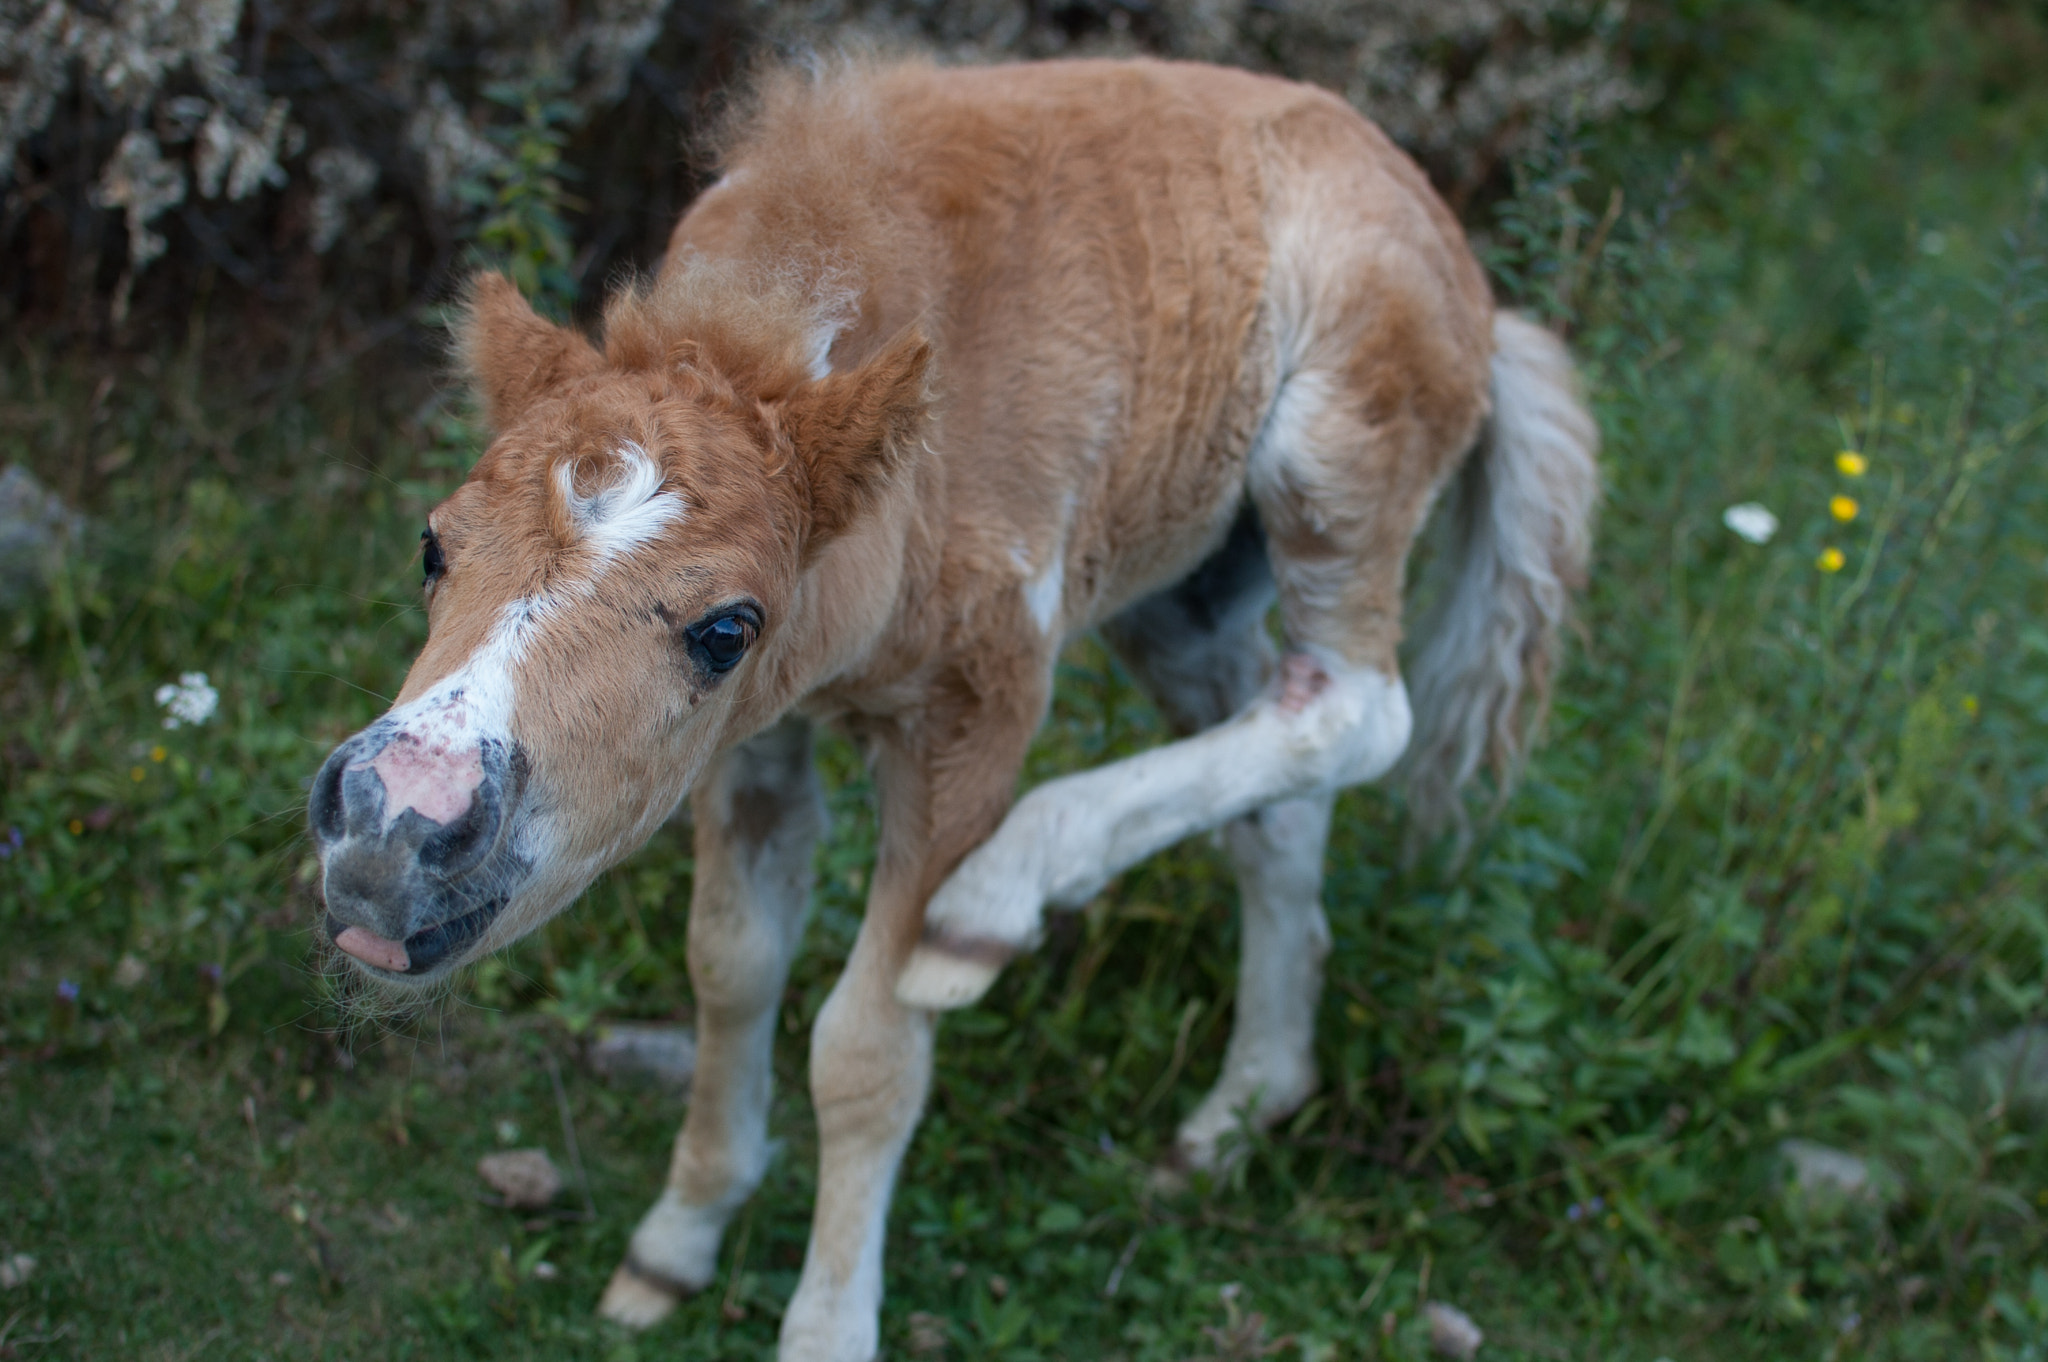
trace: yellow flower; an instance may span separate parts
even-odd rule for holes
[[[75,837],[81,835],[84,830],[84,823],[80,820],[75,818],[68,821],[67,828],[71,835]]]
[[[138,783],[142,782],[145,778],[146,773],[144,768],[140,766],[136,766],[131,769],[131,780]]]
[[[1846,522],[1854,520],[1859,512],[1859,504],[1855,499],[1841,495],[1835,495],[1829,502],[1830,513],[1837,521]]]
[[[1962,700],[1962,708],[1967,715],[1973,718],[1977,715],[1979,708],[1978,698],[1972,694],[1966,694]]]
[[[1835,455],[1835,464],[1839,472],[1847,477],[1856,478],[1863,476],[1868,470],[1868,460],[1858,452],[1844,449]]]
[[[161,745],[152,746],[149,755],[152,762],[161,763],[166,760],[167,754],[166,749]]]
[[[1816,560],[1816,565],[1822,572],[1833,573],[1842,569],[1845,564],[1845,556],[1840,549],[1831,546],[1824,549]]]

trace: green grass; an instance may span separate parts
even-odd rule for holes
[[[1403,869],[1398,801],[1366,790],[1342,801],[1325,896],[1337,940],[1320,1030],[1325,1092],[1221,1181],[1174,1200],[1147,1196],[1144,1175],[1219,1064],[1235,969],[1234,891],[1220,855],[1198,842],[1131,872],[941,1033],[938,1078],[890,1219],[887,1347],[941,1330],[957,1358],[1423,1357],[1422,1300],[1456,1301],[1487,1330],[1489,1358],[2048,1358],[2048,1140],[1985,1043],[2048,1020],[2043,836],[2048,770],[2048,281],[2043,272],[2048,35],[2020,9],[1681,7],[1643,39],[1671,94],[1653,117],[1550,143],[1486,235],[1505,287],[1572,324],[1609,444],[1598,565],[1547,739],[1519,792],[1459,869],[1439,853]],[[0,459],[24,462],[96,520],[50,593],[1,618],[0,767],[22,850],[0,862],[0,1250],[40,1259],[29,1284],[0,1293],[0,1349],[25,1357],[728,1357],[766,1354],[799,1265],[815,1172],[802,1039],[851,942],[874,840],[864,776],[843,743],[823,750],[834,813],[806,952],[789,986],[775,1128],[788,1144],[728,1242],[721,1285],[640,1340],[598,1325],[589,1310],[663,1169],[680,1101],[586,1073],[578,1041],[595,1018],[688,1016],[680,925],[691,873],[687,837],[669,828],[556,922],[401,1034],[345,1037],[310,965],[302,784],[334,741],[378,713],[422,637],[411,556],[424,511],[461,476],[474,432],[423,391],[345,376],[323,390],[251,395],[181,352],[137,367],[18,349],[0,376]],[[1073,649],[1032,778],[1157,742],[1158,720],[1098,648]],[[480,1201],[474,1161],[509,1137],[566,1155],[567,1113],[598,1214],[525,1222]],[[1826,1202],[1790,1190],[1780,1146],[1794,1136],[1854,1151],[1877,1167],[1880,1196]],[[213,722],[166,732],[153,689],[202,668],[223,694]],[[1765,547],[1723,529],[1722,510],[1755,499],[1783,521]],[[1855,480],[1833,463],[1849,447],[1870,461]]]

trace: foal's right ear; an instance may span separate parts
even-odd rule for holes
[[[921,432],[929,401],[926,381],[934,350],[921,331],[914,327],[905,330],[861,366],[803,384],[767,410],[771,420],[789,440],[808,486],[809,544],[812,548],[841,533],[866,510],[907,459]]]
[[[464,312],[455,329],[460,361],[484,407],[487,422],[494,431],[504,431],[552,387],[597,370],[603,362],[599,354],[579,332],[554,324],[536,314],[515,285],[499,272],[487,271],[475,274],[469,284]]]

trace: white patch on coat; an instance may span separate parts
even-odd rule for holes
[[[548,598],[521,598],[504,606],[490,634],[461,667],[440,680],[428,692],[386,714],[397,730],[381,750],[350,769],[374,768],[387,787],[382,821],[387,829],[409,807],[443,825],[460,816],[483,777],[480,754],[486,741],[510,742],[514,694],[513,675],[542,619],[556,607]]]
[[[575,464],[565,461],[555,468],[556,489],[569,512],[580,541],[595,551],[601,569],[615,557],[651,540],[685,515],[684,503],[679,494],[662,490],[663,473],[659,463],[635,442],[625,442],[618,449],[607,479],[589,495],[580,494],[575,488]]]
[[[1024,584],[1023,589],[1026,606],[1041,633],[1050,636],[1054,631],[1064,596],[1064,562],[1062,556],[1055,556],[1045,569]]]
[[[809,344],[808,374],[813,381],[821,380],[831,375],[830,351],[844,324],[834,321],[817,327],[812,333]]]

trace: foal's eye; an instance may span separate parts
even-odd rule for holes
[[[732,670],[755,640],[761,627],[761,615],[751,604],[726,608],[689,627],[685,632],[693,654],[706,669],[716,675]]]
[[[430,528],[422,532],[421,540],[423,548],[422,554],[424,573],[424,585],[429,587],[446,572],[445,557],[437,537]]]

